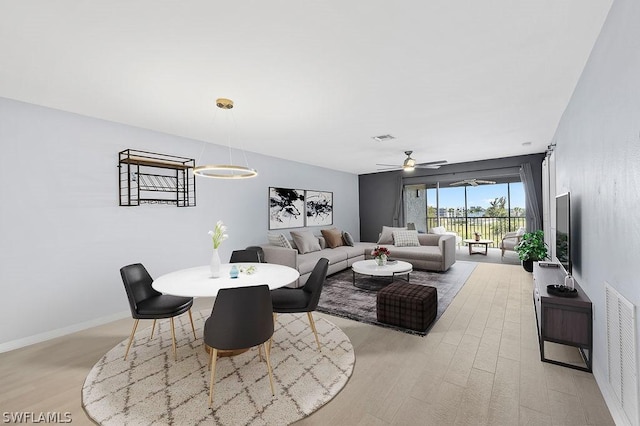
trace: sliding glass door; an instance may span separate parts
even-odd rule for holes
[[[404,195],[405,217],[408,226],[413,226],[420,232],[426,233],[435,226],[444,226],[446,230],[455,232],[463,238],[473,238],[476,232],[482,235],[482,239],[493,240],[497,246],[505,233],[516,230],[520,227],[526,227],[524,186],[521,182],[512,182],[472,186],[440,187],[439,183],[435,184],[424,184],[404,185]]]

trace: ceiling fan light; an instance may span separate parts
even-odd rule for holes
[[[404,162],[403,167],[406,168],[415,168],[416,161],[412,158],[407,158]]]
[[[413,166],[403,166],[403,170],[407,172],[411,172],[415,170],[415,167]]]

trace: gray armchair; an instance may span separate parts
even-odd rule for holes
[[[521,226],[517,231],[507,232],[503,237],[498,247],[501,249],[501,257],[504,257],[505,251],[515,251],[514,249],[521,240],[522,236],[525,232],[525,229]]]

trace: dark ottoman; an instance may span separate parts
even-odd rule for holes
[[[377,293],[377,321],[418,331],[425,331],[432,323],[435,320],[437,312],[437,289],[434,287],[412,284],[400,281],[389,285]]]

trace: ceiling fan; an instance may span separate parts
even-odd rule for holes
[[[471,179],[465,179],[461,181],[455,182],[450,184],[450,186],[468,185],[473,186],[477,186],[480,184],[493,184],[497,183],[495,181],[483,180],[473,178]]]
[[[445,160],[436,161],[424,163],[416,163],[416,160],[411,157],[412,151],[403,151],[407,156],[402,165],[380,164],[376,164],[379,166],[387,166],[388,168],[378,170],[388,170],[401,168],[405,171],[412,171],[417,168],[433,169],[437,169],[448,162]]]

